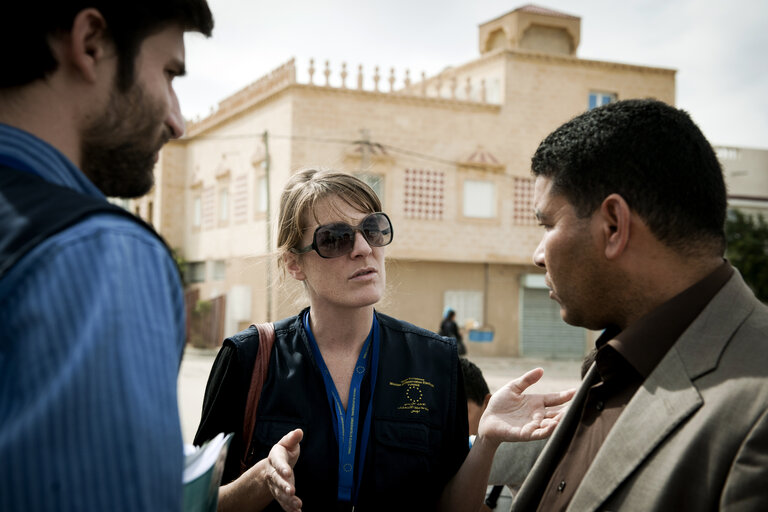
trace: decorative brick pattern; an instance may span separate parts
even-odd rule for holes
[[[240,174],[242,175],[235,176],[232,182],[232,192],[233,196],[232,200],[233,214],[233,223],[242,223],[247,221],[248,199],[248,178],[247,174]]]
[[[427,220],[442,220],[444,211],[445,183],[445,173],[440,171],[417,169],[406,169],[404,187],[404,213],[407,218]]]
[[[517,225],[536,225],[536,221],[533,210],[534,180],[529,178],[523,178],[515,177],[513,187],[513,223]]]

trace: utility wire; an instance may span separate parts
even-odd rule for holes
[[[348,145],[356,145],[365,144],[371,146],[377,146],[383,148],[387,151],[406,155],[419,158],[425,160],[452,166],[459,166],[458,162],[427,154],[390,145],[377,143],[370,141],[327,138],[313,136],[283,135],[274,134],[270,133],[269,137],[272,139],[285,139]],[[208,135],[208,136],[193,137],[194,140],[221,140],[244,139],[255,139],[260,138],[263,134],[239,134],[215,136]]]

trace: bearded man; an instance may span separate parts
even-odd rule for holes
[[[182,440],[176,395],[178,371],[185,337],[183,298],[178,273],[167,247],[152,228],[106,201],[106,196],[137,197],[151,190],[154,167],[162,144],[183,134],[183,121],[173,86],[173,78],[185,74],[184,31],[195,30],[209,36],[214,22],[205,0],[136,0],[129,2],[66,0],[49,1],[29,0],[4,6],[0,86],[0,461],[0,510],[180,510],[182,502]]]

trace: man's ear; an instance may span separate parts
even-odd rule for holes
[[[301,281],[305,281],[306,277],[303,271],[299,262],[299,255],[289,252],[285,252],[282,256],[283,262],[286,269],[291,276],[295,279]]]
[[[491,398],[491,393],[487,393],[485,396],[483,403],[482,410],[485,411]]]
[[[628,204],[621,195],[614,193],[606,197],[603,201],[600,207],[598,217],[601,223],[600,228],[601,234],[604,240],[605,255],[607,259],[612,260],[617,258],[623,254],[629,242],[631,234],[631,220],[632,212]]]
[[[114,46],[108,33],[106,20],[96,8],[87,8],[77,13],[74,19],[69,33],[61,34],[51,37],[51,47],[60,65],[65,66],[88,82],[95,83],[98,78],[98,65],[105,63],[105,57],[114,53]]]

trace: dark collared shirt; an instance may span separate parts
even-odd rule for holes
[[[732,275],[733,269],[726,261],[717,269],[700,281],[650,312],[623,331],[608,328],[596,341],[597,352],[595,359],[596,371],[592,373],[589,391],[569,444],[560,456],[560,460],[544,492],[538,508],[539,511],[560,511],[566,509],[591,464],[611,429],[634,394],[672,346]]]

